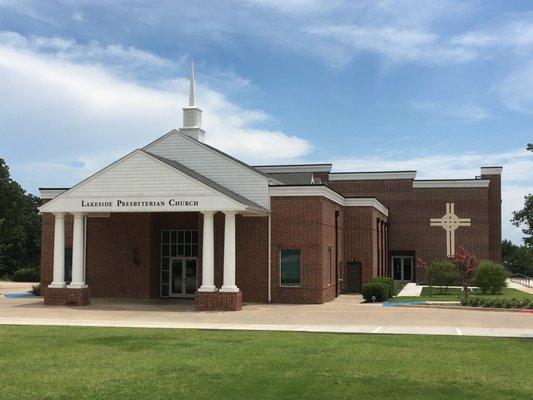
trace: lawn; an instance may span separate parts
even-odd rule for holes
[[[247,399],[345,399],[349,398],[370,399],[532,399],[531,361],[533,357],[533,341],[525,339],[517,339],[400,335],[372,335],[178,330],[113,328],[51,327],[28,327],[0,326],[0,398],[5,399]]]
[[[439,288],[434,287],[430,289],[429,287],[424,287],[422,290],[421,296],[417,297],[396,297],[391,300],[395,302],[416,301],[456,301],[460,300],[461,294],[461,289],[457,288],[449,288],[446,294],[441,294]],[[495,295],[483,294],[479,288],[469,292],[469,296],[475,296],[480,298],[493,299],[510,299],[514,298],[519,299],[528,298],[533,301],[533,294],[529,294],[525,292],[510,288],[503,288],[501,295]]]

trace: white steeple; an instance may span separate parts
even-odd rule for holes
[[[194,68],[194,64],[192,60],[191,63],[191,76],[190,81],[189,100],[189,106],[194,106],[195,104],[195,83]]]
[[[204,142],[205,136],[205,131],[201,129],[202,115],[202,110],[196,106],[194,65],[191,61],[191,72],[189,94],[189,106],[183,108],[183,127],[179,129],[183,133],[199,141]]]

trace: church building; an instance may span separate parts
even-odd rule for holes
[[[480,259],[501,260],[501,167],[481,167],[479,176],[468,179],[416,180],[417,171],[333,172],[333,164],[264,165],[251,166],[205,143],[206,132],[202,129],[202,111],[195,103],[194,72],[190,84],[189,105],[183,108],[183,128],[172,130],[146,146],[132,152],[70,188],[41,188],[42,237],[41,278],[45,305],[86,305],[93,298],[152,299],[183,297],[194,298],[196,311],[239,310],[243,302],[280,303],[325,303],[344,293],[360,293],[363,284],[376,276],[387,276],[399,281],[419,281],[423,278],[416,266],[417,257],[427,262],[452,256],[460,245]]]

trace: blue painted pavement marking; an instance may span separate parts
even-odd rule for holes
[[[387,302],[383,303],[383,307],[396,307],[400,306],[413,305],[424,304],[427,302],[423,301],[412,301],[408,302]]]
[[[30,298],[37,297],[37,296],[29,292],[25,292],[27,293],[18,293],[4,294],[4,297],[7,298]]]

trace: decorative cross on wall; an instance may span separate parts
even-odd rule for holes
[[[447,252],[447,257],[452,257],[455,253],[455,231],[458,227],[465,226],[471,226],[471,218],[459,218],[455,213],[454,207],[454,203],[446,203],[446,213],[443,217],[439,218],[430,218],[430,226],[439,226],[443,228],[446,232]]]

